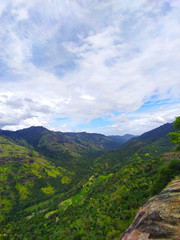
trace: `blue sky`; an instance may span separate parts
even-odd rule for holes
[[[60,0],[0,0],[0,128],[14,130],[29,127],[33,125],[40,125],[53,130],[64,131],[79,131],[96,132],[106,134],[122,135],[126,133],[139,134],[159,126],[167,122],[172,122],[180,113],[180,5],[180,0],[138,0],[134,1],[126,0]]]

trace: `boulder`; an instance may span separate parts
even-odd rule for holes
[[[174,180],[171,184],[166,187],[160,194],[155,196],[148,201],[144,206],[140,208],[136,216],[134,221],[121,237],[120,240],[146,240],[150,239],[163,240],[169,239],[170,240],[180,240],[180,180]]]

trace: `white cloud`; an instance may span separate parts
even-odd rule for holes
[[[16,17],[18,21],[27,20],[29,16],[28,15],[28,11],[26,9],[22,8],[20,9],[18,9],[18,12],[16,9],[11,12],[15,15],[16,15]]]
[[[175,105],[177,106],[169,106],[165,108],[163,108],[159,107],[158,110],[154,108],[144,112],[134,113],[125,114],[121,114],[117,116],[113,116],[111,120],[112,120],[116,123],[117,127],[115,131],[119,132],[118,127],[122,127],[122,131],[119,131],[123,134],[126,133],[130,133],[136,135],[138,135],[144,133],[144,132],[152,129],[164,124],[168,122],[170,123],[174,121],[177,116],[179,115],[180,105],[180,104]]]
[[[83,96],[82,94],[80,98],[84,100],[88,100],[89,101],[94,100],[96,99],[92,96],[85,94],[83,94]]]
[[[95,130],[105,133],[131,131],[136,134],[164,122],[168,121],[171,114],[171,121],[177,113],[178,116],[179,105],[175,102],[180,97],[180,72],[179,68],[180,56],[180,17],[179,13],[180,5],[179,1],[149,1],[139,0],[133,2],[129,0],[103,1],[63,1],[51,0],[45,1],[39,0],[24,1],[18,0],[14,1],[10,0],[5,4],[0,3],[0,47],[0,72],[2,76],[0,80],[0,110],[1,114],[0,127],[5,127],[17,128],[34,124],[45,125],[54,128],[51,124],[56,117],[66,116],[70,119],[67,124],[61,126],[60,129],[71,129],[85,122],[89,123],[93,119],[102,117],[107,118],[115,112],[125,114],[112,117],[112,124]],[[166,110],[154,109],[154,114],[139,115],[135,112],[152,98],[156,101],[161,100],[172,99]],[[133,119],[129,117],[133,114]],[[145,127],[140,128],[140,124]]]

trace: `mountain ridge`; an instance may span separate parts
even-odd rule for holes
[[[51,131],[41,126],[39,127],[32,126],[32,127],[20,130],[14,131],[0,130],[0,136],[4,137],[13,142],[17,144],[34,150],[47,157],[53,161],[57,164],[60,164],[60,166],[69,167],[73,164],[74,166],[79,164],[87,165],[87,168],[89,168],[93,160],[109,150],[117,148],[127,140],[117,139],[113,139],[109,137],[102,134],[81,132],[77,133],[65,133],[57,131]]]
[[[161,151],[169,151],[172,149],[173,145],[170,141],[170,137],[167,136],[168,132],[174,132],[173,123],[166,123],[161,126],[147,132],[139,136],[135,137],[132,138],[115,150],[110,151],[97,158],[95,162],[97,170],[99,167],[100,171],[103,171],[109,168],[109,169],[118,167],[118,164],[122,165],[122,164],[126,163],[127,159],[132,155],[137,154],[143,154],[144,151],[146,152],[151,151],[152,153],[156,151],[160,152]],[[148,148],[148,146],[152,146],[148,149],[144,150],[144,149],[144,148]],[[156,149],[156,145],[158,146]]]

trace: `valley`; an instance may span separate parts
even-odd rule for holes
[[[132,222],[138,210],[148,199],[161,191],[172,179],[180,174],[180,154],[175,152],[174,147],[168,134],[174,131],[173,124],[168,123],[139,136],[119,137],[107,136],[100,134],[53,132],[42,127],[33,127],[14,132],[0,130],[0,189],[1,193],[0,208],[0,233],[1,239],[67,239],[88,239],[117,240]]]
[[[180,91],[180,0],[135,0],[60,0],[0,0],[0,240],[156,240],[180,240]]]

